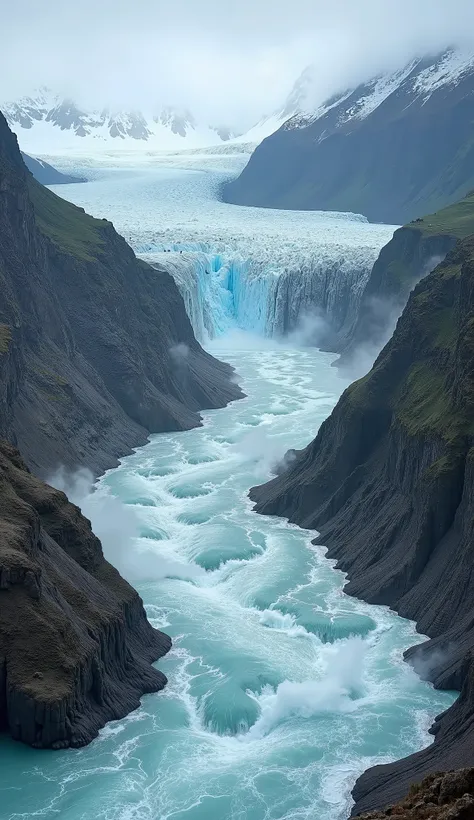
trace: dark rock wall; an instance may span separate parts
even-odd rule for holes
[[[100,543],[91,531],[90,524],[62,493],[48,486],[30,474],[15,449],[5,442],[0,444],[0,730],[9,731],[14,739],[39,747],[79,746],[89,742],[106,721],[119,718],[138,706],[142,693],[159,691],[167,679],[150,664],[166,653],[171,645],[170,639],[150,626],[138,595],[104,559]]]
[[[0,433],[18,446],[30,467],[44,475],[60,463],[70,469],[84,464],[97,474],[115,463],[117,457],[146,440],[148,432],[187,429],[200,423],[199,409],[219,407],[243,394],[230,379],[233,370],[204,352],[195,339],[183,303],[173,279],[166,272],[154,270],[137,258],[107,220],[95,220],[40,185],[25,171],[15,139],[0,114],[0,376]]]
[[[336,366],[350,368],[364,352],[373,359],[393,333],[396,323],[406,304],[410,293],[415,284],[432,271],[454,245],[457,239],[448,232],[425,235],[415,224],[397,230],[389,243],[383,247],[375,263],[364,290],[355,323],[348,336],[340,338],[334,349],[341,354]]]
[[[243,395],[232,379],[232,369],[207,354],[196,341],[174,280],[164,271],[156,271],[139,260],[107,220],[95,220],[37,183],[25,169],[16,141],[0,113],[0,728],[17,740],[39,747],[79,746],[89,742],[107,720],[119,718],[138,706],[142,694],[161,690],[167,679],[150,665],[170,649],[170,639],[149,625],[139,596],[104,559],[101,546],[79,509],[28,471],[13,443],[36,475],[49,476],[58,465],[72,469],[85,465],[96,474],[115,464],[117,458],[145,441],[149,432],[187,429],[200,424],[200,409],[220,406]]]
[[[432,639],[407,655],[439,687],[461,689],[460,699],[435,723],[436,744],[406,760],[369,770],[355,785],[356,812],[376,808],[403,796],[410,782],[438,769],[474,764],[474,575],[472,552],[474,537],[474,241],[472,237],[458,243],[438,267],[415,287],[394,333],[367,376],[349,386],[311,444],[286,471],[266,485],[250,491],[258,512],[285,516],[297,524],[320,531],[319,541],[329,547],[328,553],[350,577],[345,591],[373,603],[389,605],[404,616],[416,620],[420,630]]]

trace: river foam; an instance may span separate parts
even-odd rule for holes
[[[375,226],[354,215],[270,211],[226,205],[218,199],[219,184],[232,173],[231,158],[192,157],[192,169],[183,170],[184,157],[161,157],[162,166],[136,169],[89,167],[87,185],[61,186],[56,192],[100,217],[107,216],[140,253],[169,268],[179,284],[196,331],[217,356],[233,364],[248,398],[221,410],[205,412],[201,429],[155,436],[101,480],[92,493],[90,474],[52,476],[82,507],[102,541],[106,555],[141,592],[150,621],[173,636],[173,650],[158,663],[170,680],[162,694],[146,696],[140,708],[123,720],[108,724],[89,748],[42,754],[5,739],[0,741],[0,795],[2,815],[10,819],[85,820],[342,820],[350,814],[350,791],[358,774],[370,765],[404,756],[433,741],[427,730],[434,716],[448,707],[453,698],[421,681],[403,661],[403,650],[421,639],[413,625],[387,610],[344,596],[344,577],[325,556],[325,549],[311,544],[314,534],[280,519],[255,515],[247,495],[250,487],[265,480],[289,447],[301,448],[311,440],[345,386],[332,366],[333,357],[301,344],[314,341],[315,319],[329,318],[342,328],[350,319],[368,269],[394,229]],[[85,171],[71,161],[67,170]],[[287,332],[284,344],[274,340]]]
[[[382,607],[374,607],[343,595],[343,576],[311,541],[314,534],[276,518],[257,516],[247,496],[249,486],[267,479],[271,465],[290,446],[303,447],[330,411],[344,385],[331,365],[332,356],[313,350],[271,344],[252,350],[247,336],[241,350],[235,337],[217,342],[216,354],[235,365],[248,397],[223,409],[204,413],[204,427],[182,433],[157,435],[105,476],[91,495],[84,474],[68,487],[101,536],[106,554],[138,587],[152,622],[173,636],[173,649],[159,664],[170,680],[164,692],[144,698],[141,708],[123,720],[108,725],[87,749],[41,754],[6,741],[0,743],[1,797],[5,817],[18,820],[27,816],[73,820],[284,820],[340,820],[349,814],[350,790],[357,775],[368,765],[407,754],[432,741],[426,730],[433,717],[449,705],[452,697],[421,681],[402,660],[403,649],[419,640],[413,625]]]

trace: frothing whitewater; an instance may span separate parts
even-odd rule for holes
[[[386,610],[343,595],[344,578],[324,556],[324,548],[311,546],[312,534],[278,519],[256,516],[247,497],[249,487],[265,480],[285,450],[308,443],[346,385],[331,364],[335,356],[302,345],[298,332],[287,339],[257,321],[270,305],[266,284],[247,301],[254,313],[239,313],[235,288],[223,287],[222,265],[207,266],[221,254],[242,258],[251,281],[282,275],[278,265],[296,268],[298,258],[314,259],[328,280],[327,261],[340,273],[332,279],[361,274],[391,232],[386,226],[371,226],[357,219],[306,214],[291,215],[293,229],[278,215],[222,205],[216,198],[219,173],[174,170],[98,171],[97,181],[81,186],[62,186],[61,193],[95,213],[108,215],[138,249],[165,264],[196,269],[204,264],[218,296],[201,287],[202,302],[190,298],[194,324],[214,354],[234,365],[247,398],[220,410],[205,412],[203,427],[183,433],[157,435],[102,479],[91,495],[86,474],[76,475],[71,491],[102,538],[106,554],[139,589],[152,622],[173,636],[173,651],[158,664],[170,680],[164,692],[144,698],[141,708],[125,719],[108,725],[91,745],[81,750],[40,753],[3,739],[0,744],[0,814],[13,820],[35,817],[88,820],[341,820],[350,814],[350,790],[357,775],[373,763],[401,757],[432,742],[427,731],[434,717],[452,702],[451,694],[437,692],[402,661],[403,650],[418,640],[413,624]],[[184,251],[185,243],[206,243],[204,248]],[[186,202],[184,219],[177,202]]]

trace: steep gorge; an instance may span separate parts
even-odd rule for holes
[[[384,806],[402,797],[410,785],[432,771],[474,764],[474,591],[472,562],[474,477],[474,237],[459,241],[443,262],[414,288],[394,333],[367,376],[349,386],[315,438],[288,470],[266,485],[251,490],[258,512],[288,517],[292,522],[320,531],[318,541],[328,546],[328,553],[348,575],[347,592],[373,603],[388,605],[417,622],[419,630],[432,640],[409,651],[408,658],[439,687],[462,690],[458,701],[434,723],[435,745],[406,759],[367,771],[354,787],[355,813]]]
[[[28,471],[47,478],[59,465],[71,471],[84,465],[98,475],[154,432],[189,429],[200,424],[200,409],[221,406],[243,395],[232,379],[232,369],[206,353],[196,341],[175,282],[164,270],[155,270],[138,259],[108,221],[95,219],[41,186],[24,167],[16,140],[0,113],[0,730],[30,745],[55,748],[85,745],[108,720],[119,718],[138,706],[142,693],[161,690],[167,679],[150,665],[169,650],[170,638],[149,626],[140,597],[104,559],[100,542],[92,533],[89,521],[61,494]]]

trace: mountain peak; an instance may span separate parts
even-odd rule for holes
[[[365,81],[333,95],[316,108],[311,106],[312,88],[314,69],[310,66],[302,73],[288,99],[284,110],[289,112],[293,105],[293,116],[289,113],[285,127],[289,129],[303,127],[327,117],[332,110],[336,118],[335,126],[340,127],[351,121],[363,120],[369,116],[394,94],[407,95],[425,102],[439,89],[456,86],[474,68],[474,54],[451,47],[433,56],[425,57],[415,57],[403,66],[391,71],[382,72]]]
[[[226,200],[236,204],[291,209],[339,210],[361,213],[373,221],[399,224],[449,204],[465,196],[474,184],[472,134],[472,103],[474,92],[474,52],[449,48],[436,55],[414,58],[403,67],[379,74],[351,88],[342,90],[316,108],[301,105],[302,96],[311,99],[310,72],[305,72],[292,98],[301,108],[281,125],[254,153],[240,177],[227,185],[225,194]]]
[[[233,135],[232,129],[225,126],[215,128],[210,125],[198,123],[191,111],[171,105],[161,107],[150,113],[134,109],[112,109],[106,105],[96,109],[89,109],[79,105],[71,98],[63,97],[43,85],[30,95],[0,106],[11,128],[16,132],[22,148],[34,154],[49,153],[66,150],[89,150],[122,148],[154,150],[207,147],[226,141]]]

